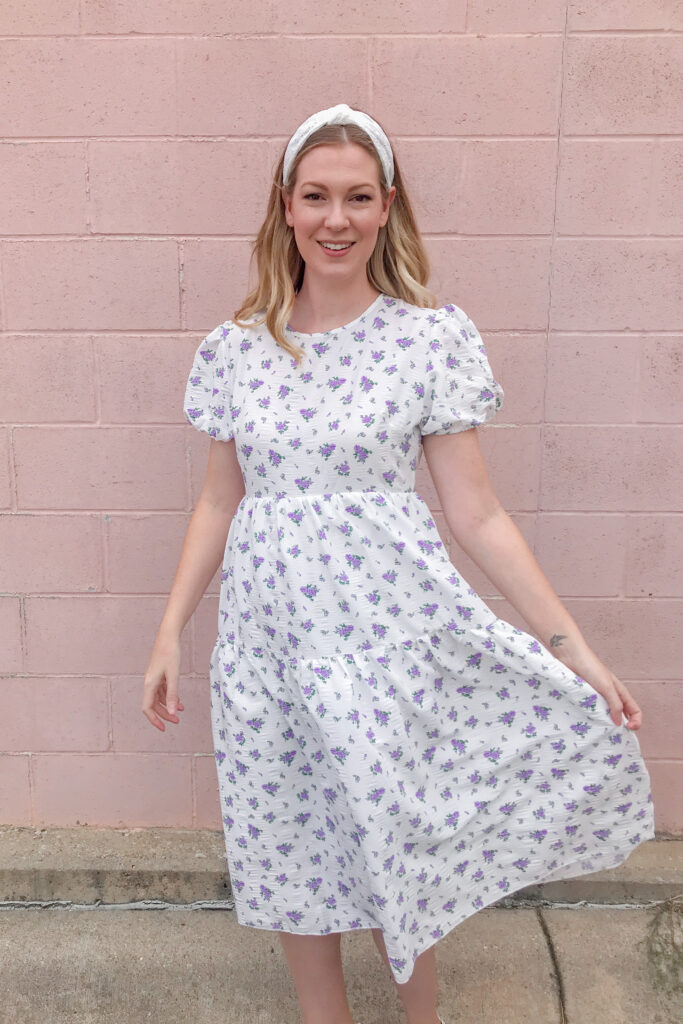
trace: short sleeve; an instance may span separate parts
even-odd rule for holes
[[[184,403],[185,418],[192,426],[218,440],[229,441],[234,437],[232,413],[232,399],[234,364],[230,354],[229,340],[231,323],[228,321],[214,329],[201,343],[197,349],[187,384]]]
[[[493,418],[502,406],[504,391],[493,376],[481,337],[475,325],[463,310],[450,304],[440,308],[438,320],[429,327],[429,352],[424,392],[424,407],[420,425],[422,435],[454,433],[484,424]]]

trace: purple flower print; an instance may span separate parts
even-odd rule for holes
[[[415,339],[411,337],[405,337],[403,338],[397,338],[395,344],[401,349],[407,350],[415,344]]]
[[[188,408],[186,411],[191,420],[195,421],[196,420],[203,415],[203,408]]]
[[[493,748],[484,751],[484,755],[486,758],[494,763],[498,762],[502,754],[501,748]]]

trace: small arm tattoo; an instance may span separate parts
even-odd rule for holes
[[[564,635],[554,634],[550,639],[549,643],[550,647],[556,647],[561,645],[562,640],[568,638]]]

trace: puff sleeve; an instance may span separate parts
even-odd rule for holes
[[[503,389],[494,378],[488,361],[483,342],[477,328],[465,312],[451,303],[439,309],[439,317],[431,327],[424,393],[424,406],[420,426],[422,435],[454,433],[484,424],[495,416],[502,405],[504,396]]]
[[[234,437],[232,413],[232,400],[234,364],[230,354],[230,321],[214,329],[197,348],[187,384],[184,402],[184,417],[192,426],[218,440],[229,441]]]

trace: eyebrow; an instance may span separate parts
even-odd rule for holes
[[[327,186],[319,183],[311,182],[306,182],[301,185],[302,188],[311,187],[321,188],[326,190]],[[365,188],[375,188],[371,183],[362,183],[360,184],[354,185],[349,188],[348,191],[352,191],[356,189]]]

